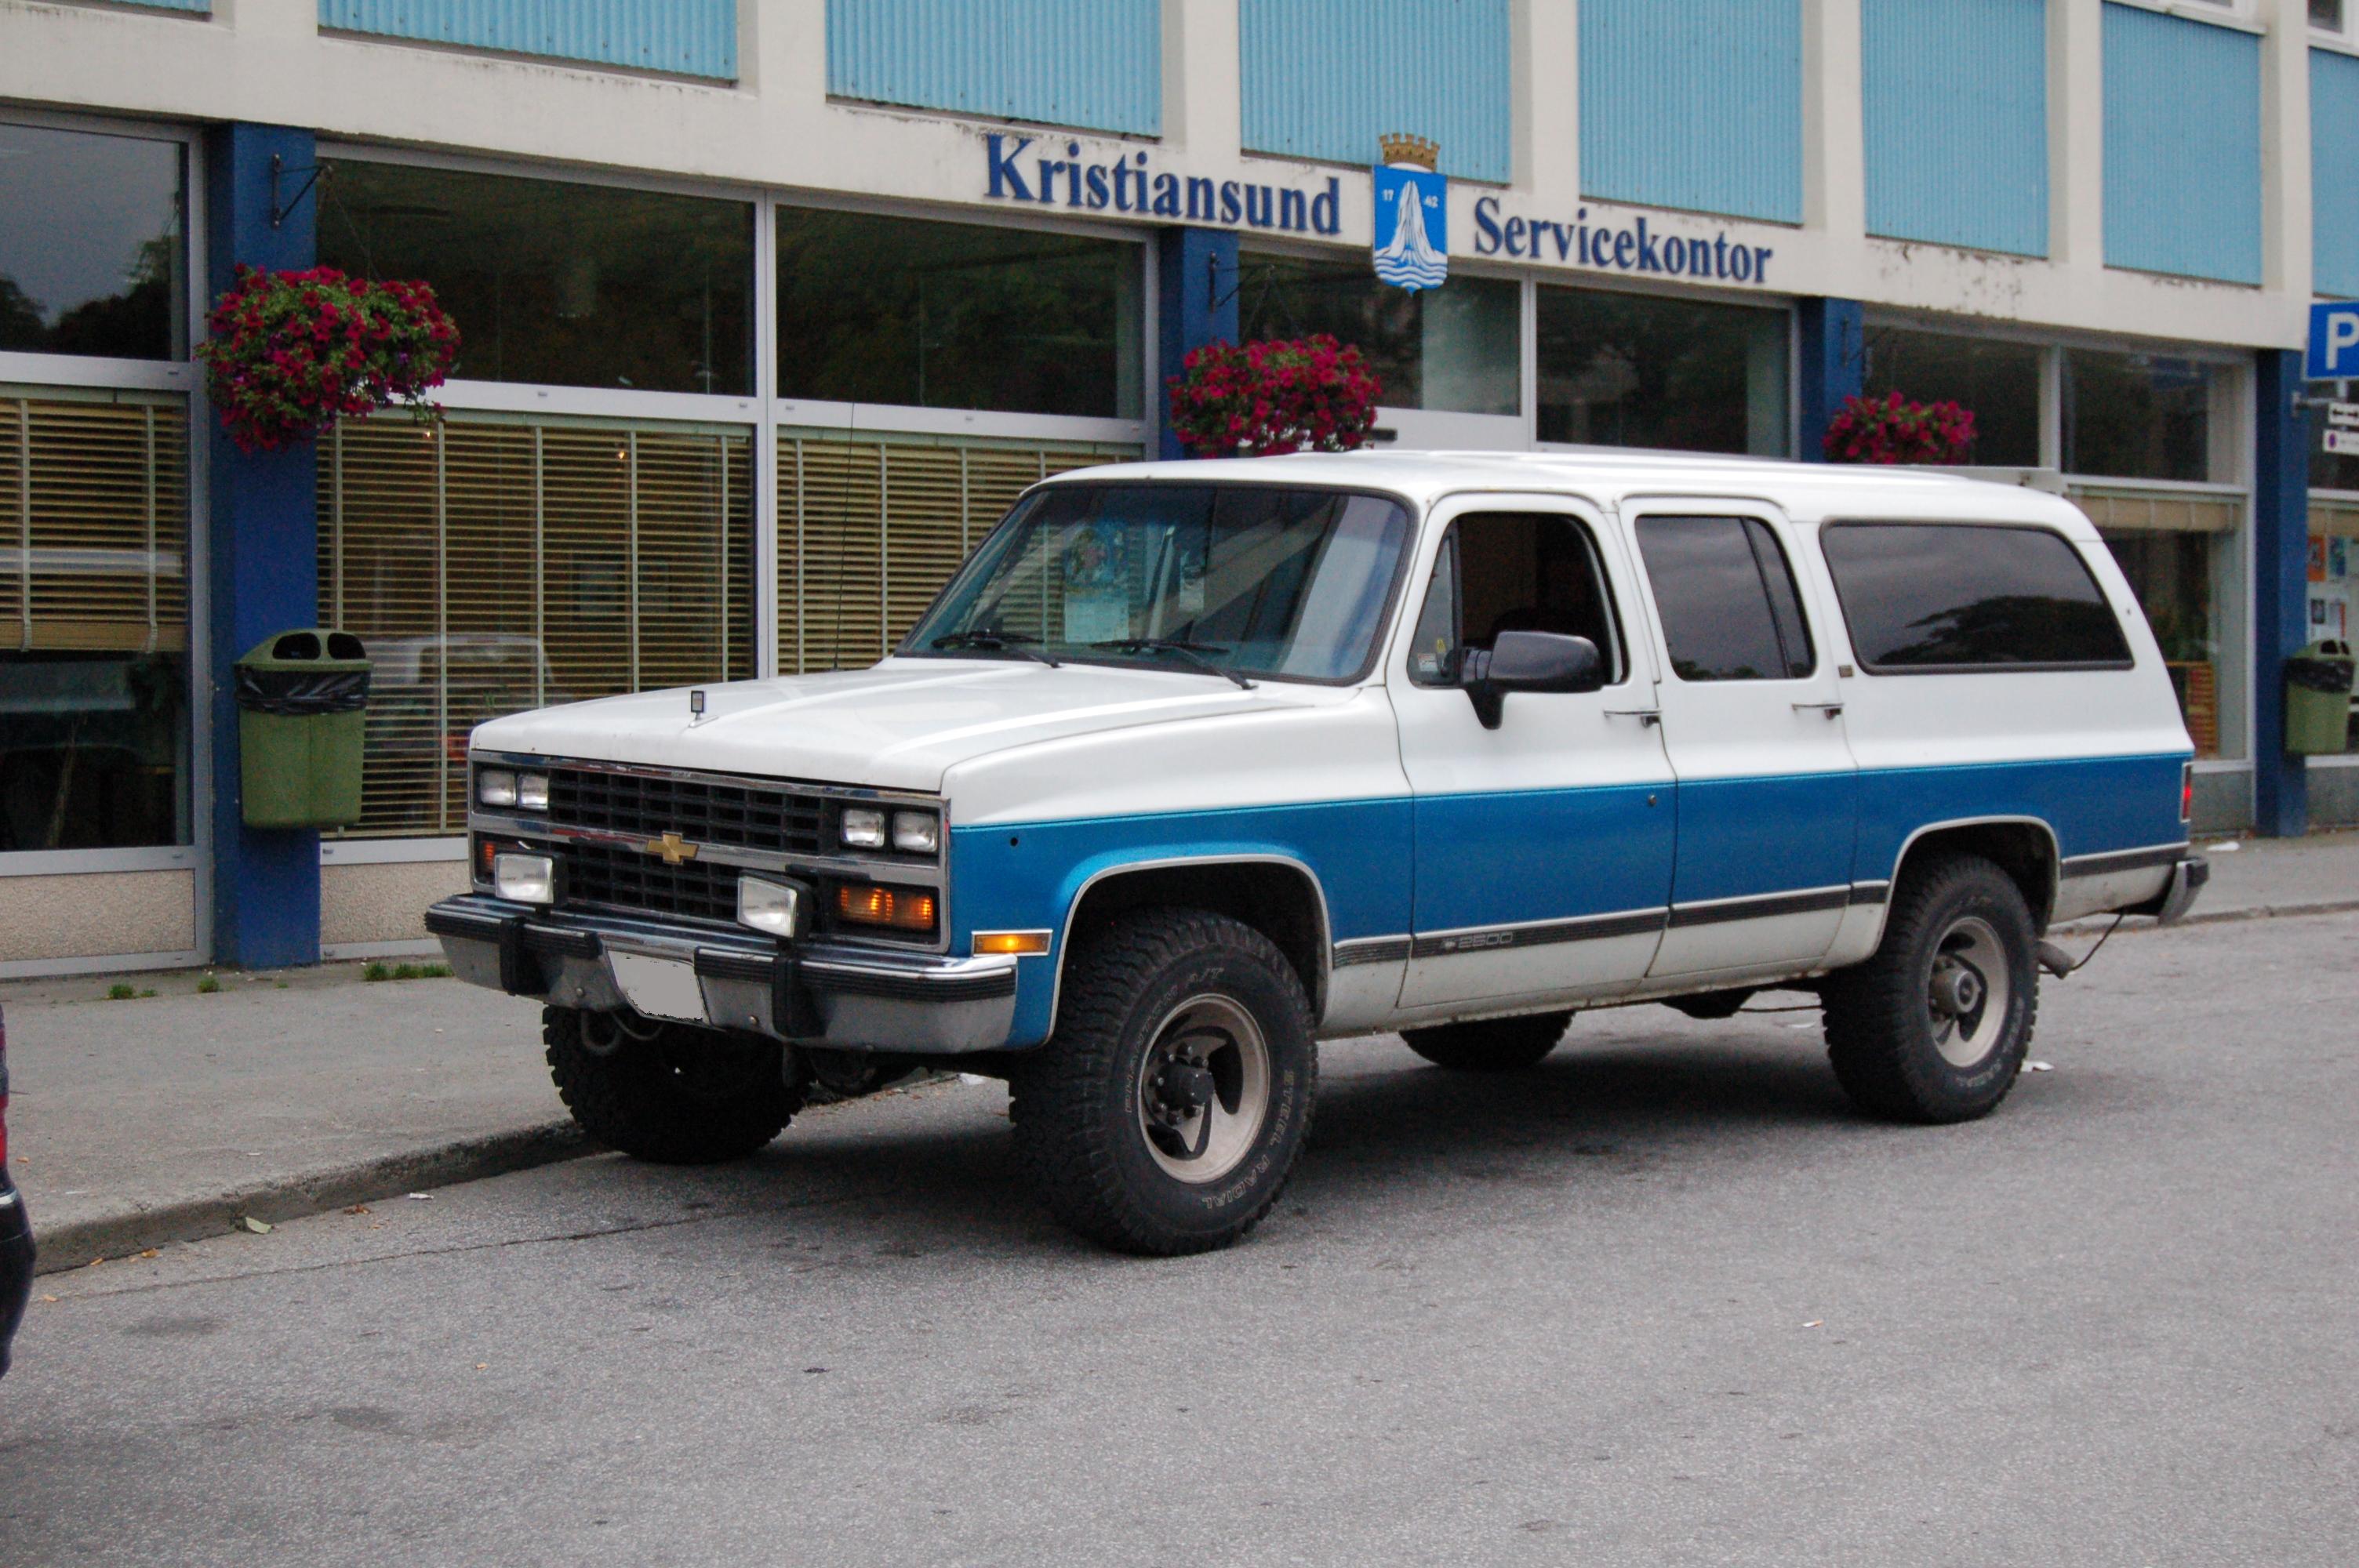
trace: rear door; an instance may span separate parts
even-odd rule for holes
[[[1809,964],[1830,951],[1850,893],[1858,779],[1845,731],[1834,644],[1811,615],[1821,596],[1803,589],[1805,562],[1798,532],[1773,506],[1752,502],[1647,499],[1625,507],[1647,588],[1657,652],[1666,671],[1659,687],[1660,731],[1677,783],[1678,843],[1668,928],[1649,971],[1654,978]]]
[[[1400,1001],[1409,1010],[1451,1003],[1577,1000],[1634,989],[1655,954],[1670,886],[1673,851],[1669,764],[1652,720],[1654,671],[1627,554],[1600,513],[1567,497],[1534,495],[1471,497],[1438,507],[1440,543],[1414,582],[1419,615],[1405,658],[1397,654],[1387,678],[1413,801],[1415,828],[1412,955]],[[1461,656],[1510,629],[1588,636],[1603,654],[1608,684],[1597,693],[1515,693],[1506,697],[1498,729],[1485,729],[1455,676]]]

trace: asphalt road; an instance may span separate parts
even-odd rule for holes
[[[2032,1073],[1994,1119],[1947,1130],[1884,1128],[1846,1110],[1805,1012],[1698,1025],[1658,1007],[1591,1015],[1534,1075],[1452,1078],[1386,1039],[1331,1047],[1312,1146],[1281,1209],[1237,1250],[1149,1263],[1097,1254],[1056,1231],[1012,1180],[999,1086],[940,1085],[809,1115],[756,1162],[718,1172],[669,1172],[601,1157],[45,1279],[0,1400],[0,1564],[1313,1563],[2348,1564],[2359,1552],[2359,915],[2124,934],[2087,973],[2049,988]]]

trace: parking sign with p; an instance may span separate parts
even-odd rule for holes
[[[2306,359],[2305,377],[2311,380],[2359,378],[2359,302],[2319,303],[2311,306]]]

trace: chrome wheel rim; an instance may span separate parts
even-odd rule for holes
[[[1234,1171],[1253,1147],[1268,1112],[1271,1072],[1267,1040],[1249,1012],[1229,998],[1208,994],[1190,998],[1166,1014],[1142,1057],[1134,1098],[1135,1114],[1148,1153],[1167,1174],[1192,1185],[1216,1181]]]
[[[1928,1022],[1936,1051],[1951,1065],[1962,1068],[1979,1065],[1999,1047],[2010,1011],[2012,984],[2004,946],[1995,927],[1979,916],[1966,916],[1953,922],[1939,942],[1928,979],[1927,995]]]

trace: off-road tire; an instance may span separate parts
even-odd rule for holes
[[[1540,1063],[1559,1044],[1572,1016],[1571,1012],[1556,1012],[1462,1022],[1405,1031],[1402,1036],[1412,1051],[1432,1064],[1451,1070],[1492,1073],[1525,1070]]]
[[[1864,963],[1837,972],[1822,983],[1825,1037],[1834,1074],[1855,1106],[1871,1116],[1904,1122],[1947,1123],[1980,1118],[1996,1108],[2015,1084],[2031,1041],[2036,1022],[2038,978],[2034,922],[2018,886],[1996,864],[1979,857],[1953,855],[1912,868],[1897,886],[1880,946]],[[1964,918],[1979,918],[1995,933],[2004,952],[2008,989],[2001,1035],[1984,1057],[1966,1066],[1951,1063],[1939,1050],[1928,1010],[1928,989],[1941,938]]]
[[[1234,918],[1201,910],[1164,908],[1125,914],[1075,948],[1068,962],[1059,1020],[1051,1040],[1011,1063],[1011,1113],[1017,1162],[1054,1217],[1067,1227],[1118,1251],[1165,1256],[1205,1251],[1234,1243],[1266,1215],[1282,1192],[1308,1133],[1315,1096],[1317,1066],[1312,1018],[1300,979],[1268,937]],[[1159,1165],[1139,1120],[1139,1083],[1157,1030],[1191,998],[1221,997],[1247,1011],[1266,1043],[1268,1057],[1266,1108],[1252,1141],[1231,1173],[1201,1186],[1179,1179]]]
[[[803,1104],[801,1080],[784,1082],[782,1045],[753,1036],[635,1019],[633,1028],[654,1033],[647,1040],[619,1032],[614,1047],[602,1054],[584,1036],[586,1015],[578,1009],[544,1008],[545,1051],[555,1086],[575,1120],[592,1140],[642,1160],[669,1164],[711,1164],[748,1156],[776,1138]],[[617,1027],[612,1019],[587,1020],[586,1028],[602,1036]]]

